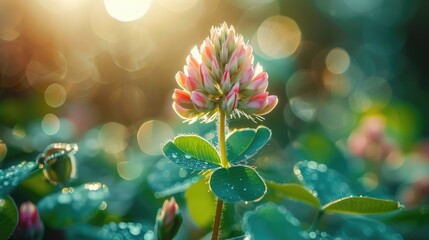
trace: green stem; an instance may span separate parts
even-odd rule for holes
[[[213,231],[211,240],[217,240],[219,236],[219,232],[221,219],[222,214],[223,202],[222,200],[218,198],[217,201],[216,211],[214,223],[213,227]]]
[[[219,111],[218,140],[221,163],[222,168],[228,168],[229,164],[227,160],[226,151],[225,132],[226,118],[225,114],[220,106],[219,107]],[[218,198],[217,201],[216,211],[215,216],[214,223],[213,227],[212,240],[217,240],[219,236],[219,232],[221,219],[222,215],[223,202],[222,200]]]
[[[312,231],[316,230],[321,219],[324,214],[324,211],[323,210],[319,210],[318,214],[316,218],[312,224],[310,228],[310,231]]]
[[[224,168],[228,168],[229,166],[226,155],[225,135],[225,126],[226,118],[225,114],[221,108],[220,106],[219,109],[219,115],[220,113],[219,120],[219,130],[218,134],[219,148],[220,153],[221,165]]]

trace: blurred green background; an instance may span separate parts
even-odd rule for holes
[[[424,221],[428,222],[429,168],[429,84],[424,70],[428,67],[429,41],[428,2],[419,0],[141,0],[73,0],[56,0],[14,1],[0,0],[0,160],[6,167],[15,161],[33,158],[52,142],[78,142],[78,182],[99,181],[109,186],[111,195],[104,212],[97,215],[92,222],[99,224],[114,220],[151,222],[162,202],[162,197],[179,191],[169,188],[175,180],[162,165],[160,146],[179,133],[198,133],[215,140],[214,124],[184,124],[171,108],[173,90],[177,85],[174,79],[176,72],[183,69],[186,57],[195,45],[199,46],[208,34],[211,26],[227,22],[253,46],[255,58],[269,75],[269,93],[279,96],[279,104],[263,123],[273,130],[273,140],[255,162],[264,178],[283,183],[292,181],[292,165],[299,160],[314,160],[339,171],[355,184],[356,193],[398,200],[408,209],[425,209]],[[54,189],[36,174],[22,185],[15,193],[17,203],[26,200],[36,201]],[[404,237],[419,239],[429,232],[419,224],[420,218],[412,216],[407,225],[397,228]],[[245,119],[231,119],[230,128],[260,125]],[[204,231],[194,226],[193,230],[201,235]],[[189,178],[189,172],[180,175]]]

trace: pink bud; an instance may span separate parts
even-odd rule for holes
[[[219,65],[216,57],[214,57],[212,61],[212,71],[216,79],[219,79],[221,73],[220,72]]]
[[[186,88],[186,81],[187,77],[183,72],[179,71],[176,75],[175,77],[176,81],[179,85],[180,87],[185,88]]]
[[[211,62],[213,58],[212,52],[213,54],[213,47],[209,39],[207,37],[201,46],[201,58],[203,63],[207,65],[210,65]]]
[[[268,74],[265,72],[261,72],[250,81],[250,82],[246,87],[246,89],[252,90],[258,92],[263,92],[267,89],[268,85]]]
[[[189,91],[193,91],[197,89],[201,89],[201,87],[199,81],[195,78],[190,76],[188,77],[187,78],[185,82],[186,83],[186,87]]]
[[[257,111],[263,109],[266,105],[267,107],[267,102],[268,92],[261,92],[263,93],[258,93],[252,96],[247,103],[247,107],[248,107]]]
[[[228,51],[226,43],[223,43],[222,46],[222,48],[220,52],[220,57],[221,63],[226,63],[227,61],[228,55]]]
[[[230,70],[233,72],[235,72],[237,69],[238,64],[237,53],[238,52],[234,51],[231,57],[229,62]]]
[[[240,72],[244,72],[244,73],[241,79],[240,78],[240,83],[244,84],[248,84],[253,76],[254,75],[253,66],[249,64],[247,67],[246,63],[247,65],[247,60],[242,66],[242,71]]]
[[[206,91],[213,94],[217,93],[217,90],[214,85],[214,81],[212,76],[205,64],[201,64],[200,67],[200,74],[203,81],[204,89]]]
[[[192,108],[193,106],[193,105],[192,101],[188,92],[179,89],[175,89],[172,98],[173,96],[173,99],[176,103],[185,108]]]
[[[229,90],[231,87],[230,75],[229,66],[230,65],[226,64],[223,76],[221,81],[221,85],[222,89],[224,92]]]
[[[190,56],[187,57],[187,60],[188,64],[186,68],[185,69],[185,73],[187,73],[188,77],[192,79],[198,83],[199,79],[199,66],[200,64],[196,61],[194,57],[190,55]],[[189,89],[189,90],[193,91],[190,89]],[[187,86],[188,88],[188,85]]]
[[[277,96],[273,95],[267,97],[267,104],[263,109],[258,112],[256,114],[263,115],[267,114],[272,111],[277,104],[278,103],[278,99]]]
[[[41,239],[43,235],[44,228],[37,209],[33,203],[29,202],[25,202],[20,205],[19,211],[19,220],[14,235],[19,239]]]
[[[174,111],[183,119],[189,119],[193,118],[196,112],[196,111],[192,109],[188,109],[183,107],[179,105],[175,102],[173,102],[172,106]]]
[[[193,91],[192,93],[191,91],[191,98],[196,110],[200,112],[206,111],[211,102],[209,100],[207,96],[206,96],[202,93],[197,91]]]
[[[238,103],[238,99],[239,83],[236,83],[226,97],[227,98],[223,101],[223,105],[222,106],[224,111],[229,114],[230,113],[235,109],[237,108]]]
[[[161,209],[158,210],[158,212],[155,223],[155,229],[156,239],[161,240],[170,240],[174,238],[178,231],[180,227],[183,220],[179,210],[179,207],[173,196],[170,200],[165,200]]]

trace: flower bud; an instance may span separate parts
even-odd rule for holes
[[[173,196],[170,200],[165,200],[163,205],[161,209],[159,209],[157,215],[155,225],[155,232],[158,240],[171,240],[175,236],[179,229],[183,220],[178,206]]]
[[[193,108],[193,104],[189,94],[185,91],[179,89],[175,89],[175,90],[172,97],[173,97],[174,102],[183,107],[186,108],[190,109]]]
[[[44,227],[39,215],[38,211],[36,207],[33,203],[29,202],[23,202],[19,208],[19,220],[13,236],[16,239],[25,239],[31,240],[38,239],[42,239],[44,231]]]
[[[200,112],[207,111],[205,110],[210,110],[212,106],[212,102],[209,100],[207,96],[202,93],[197,91],[193,91],[191,94],[191,99],[193,103],[196,110]]]

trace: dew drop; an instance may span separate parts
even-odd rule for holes
[[[62,204],[66,204],[71,202],[71,196],[68,194],[62,194],[58,196],[58,202]]]
[[[187,159],[190,159],[191,157],[191,156],[186,154],[186,155],[183,156]]]
[[[128,225],[124,222],[120,222],[118,225],[120,229],[125,229],[127,226]]]
[[[176,153],[172,153],[172,157],[175,158],[177,158],[177,154]]]

